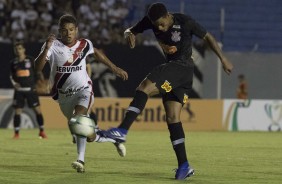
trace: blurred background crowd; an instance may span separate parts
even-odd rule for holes
[[[128,0],[79,0],[81,1],[73,0],[23,0],[19,1],[7,0],[0,0],[0,25],[1,31],[0,38],[0,42],[11,43],[17,40],[23,40],[26,42],[33,42],[44,41],[49,33],[57,33],[58,27],[58,18],[66,12],[75,15],[79,21],[80,36],[94,40],[98,44],[109,44],[113,42],[119,43],[123,42],[123,38],[122,38],[124,27],[130,25],[134,15],[134,9]]]

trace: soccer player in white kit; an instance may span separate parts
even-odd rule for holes
[[[92,89],[92,83],[87,73],[86,66],[86,57],[91,54],[93,55],[96,60],[106,64],[113,73],[124,80],[128,80],[128,76],[127,72],[116,66],[102,53],[97,49],[94,48],[92,42],[87,39],[77,39],[78,29],[76,18],[71,15],[67,14],[60,17],[59,22],[59,27],[60,39],[57,39],[54,34],[50,34],[43,46],[39,55],[35,60],[35,67],[36,71],[41,71],[47,61],[51,67],[50,78],[50,84],[52,87],[51,92],[53,99],[58,101],[61,110],[68,121],[75,115],[88,115],[88,112],[92,106],[94,101],[94,97]],[[72,163],[72,167],[81,173],[85,171],[84,166],[84,160],[86,145],[86,138],[82,137],[77,137],[77,148],[78,156],[77,161]],[[97,142],[113,142],[115,141],[105,137],[97,132],[91,140]],[[116,145],[119,152],[120,153],[119,147]]]

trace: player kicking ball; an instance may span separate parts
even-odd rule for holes
[[[127,133],[135,119],[143,110],[149,97],[160,93],[162,97],[164,107],[166,114],[166,121],[170,135],[170,139],[177,159],[178,165],[175,176],[175,180],[183,180],[193,175],[195,170],[190,166],[187,158],[185,146],[185,135],[180,118],[181,110],[184,104],[188,102],[188,97],[192,87],[194,68],[194,62],[192,58],[192,36],[194,35],[206,41],[207,43],[219,58],[222,64],[223,69],[228,75],[231,73],[233,66],[223,54],[218,45],[214,37],[204,28],[189,16],[178,13],[169,13],[163,3],[154,3],[149,7],[147,15],[135,25],[125,31],[125,37],[131,48],[135,48],[135,35],[149,29],[153,31],[156,38],[166,57],[166,62],[154,68],[137,87],[135,95],[127,110],[125,117],[120,125],[116,128],[110,129],[105,133],[120,142],[125,142]]]
[[[35,67],[36,71],[42,71],[44,65],[48,62],[51,69],[49,78],[50,82],[52,98],[58,102],[62,112],[69,122],[73,117],[81,115],[87,116],[94,102],[94,95],[92,89],[92,83],[86,71],[86,57],[91,54],[98,61],[103,63],[108,66],[111,71],[123,80],[127,80],[128,76],[127,72],[116,66],[102,53],[98,49],[94,48],[92,42],[87,39],[77,39],[78,31],[78,22],[74,16],[67,14],[60,17],[59,22],[59,39],[54,34],[50,34],[42,47],[41,52],[35,60]],[[84,162],[87,138],[82,136],[77,136],[76,140],[78,157],[76,161],[72,163],[72,166],[77,172],[82,173],[85,171]],[[115,141],[100,134],[98,130],[92,140],[96,142],[115,142]]]

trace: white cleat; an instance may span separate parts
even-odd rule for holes
[[[71,164],[72,168],[73,168],[79,173],[84,173],[85,172],[84,163],[83,161],[78,160],[76,161]]]
[[[115,147],[116,147],[117,151],[121,157],[125,157],[126,153],[126,146],[125,148],[124,144],[120,143],[114,143]]]

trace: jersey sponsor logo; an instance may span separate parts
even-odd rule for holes
[[[170,54],[175,54],[173,53],[177,52],[177,47],[175,46],[171,46],[164,44],[160,42],[159,43],[159,44],[163,50],[165,52],[163,53]]]
[[[184,93],[183,102],[185,105],[188,101],[188,95]]]
[[[19,77],[29,77],[30,75],[30,71],[28,70],[17,70],[16,72],[16,76]]]
[[[165,90],[166,92],[170,92],[172,89],[172,87],[168,81],[166,80],[161,86],[161,88]]]
[[[181,26],[179,25],[173,25],[173,28],[177,29],[181,29]]]
[[[80,66],[57,66],[56,72],[57,71],[59,73],[69,73],[76,72],[82,70],[82,65]]]
[[[83,86],[81,87],[76,89],[72,88],[70,88],[65,91],[64,91],[60,89],[58,90],[59,92],[60,93],[64,95],[66,96],[64,97],[71,97],[72,96],[83,89],[85,89],[85,87]],[[87,96],[85,96],[85,97],[87,101]],[[81,99],[83,98],[81,97],[80,97]]]
[[[87,101],[88,100],[88,96],[84,95],[80,95],[82,96],[79,96],[79,100],[82,101]]]
[[[177,42],[179,42],[181,39],[181,35],[180,37],[181,32],[175,31],[171,32],[172,36],[171,37],[172,41]]]

